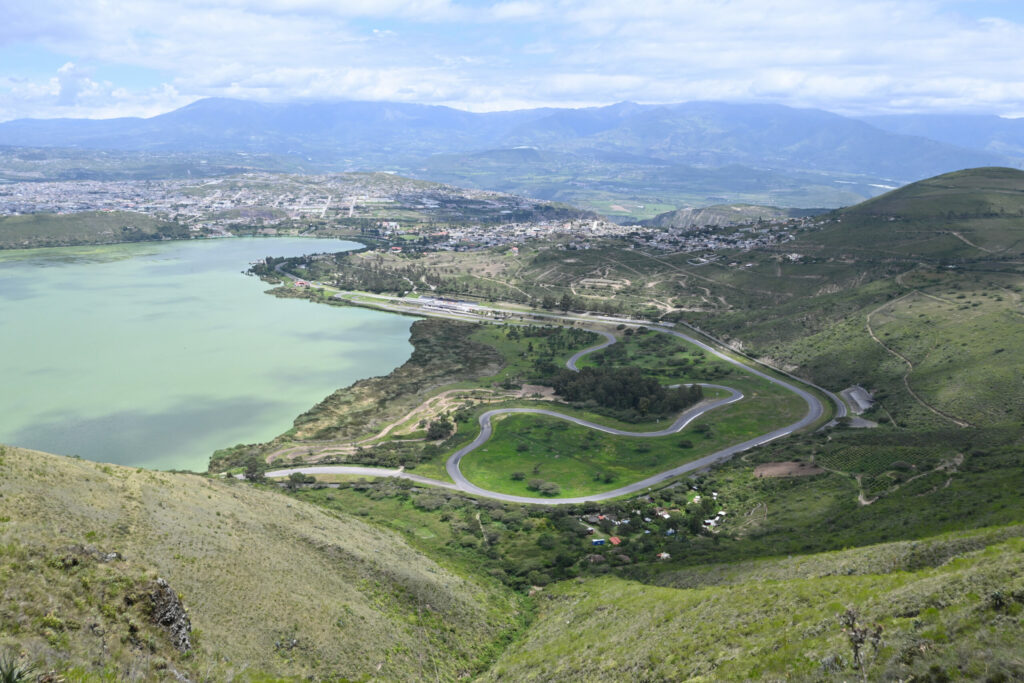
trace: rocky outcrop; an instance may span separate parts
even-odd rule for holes
[[[152,604],[151,617],[152,621],[167,630],[171,638],[172,645],[180,651],[184,652],[191,649],[191,624],[186,610],[180,599],[163,578],[158,578],[150,586],[149,597]]]

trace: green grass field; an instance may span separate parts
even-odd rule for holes
[[[581,365],[639,366],[664,384],[710,380],[742,390],[746,397],[739,403],[714,410],[676,435],[649,439],[608,435],[546,416],[508,415],[495,420],[495,433],[489,442],[463,459],[460,467],[469,480],[484,488],[517,495],[538,496],[530,487],[533,479],[557,484],[563,496],[579,496],[613,489],[640,479],[796,421],[806,408],[803,401],[789,392],[714,358],[676,337],[652,332],[622,336],[621,342],[583,359]],[[654,431],[673,418],[667,416],[662,423],[629,424],[576,409],[565,413],[630,431]],[[725,394],[709,388],[705,398],[714,398]],[[476,434],[471,416],[463,428]],[[447,447],[446,455],[457,448]],[[459,447],[469,439],[458,441]]]

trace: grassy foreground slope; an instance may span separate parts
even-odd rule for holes
[[[789,561],[761,563],[760,570],[731,585],[681,589],[645,585],[611,577],[558,584],[541,596],[538,620],[524,638],[507,651],[483,679],[491,681],[748,680],[855,680],[866,674],[865,680],[950,680],[956,678],[996,681],[1019,680],[1024,674],[1024,657],[1018,647],[1024,634],[1024,540],[1016,536],[1003,541],[993,534],[991,546],[959,553],[942,565],[909,571],[888,571],[888,563],[878,563],[876,573],[841,575],[845,561],[860,565],[893,554],[887,547],[867,547],[845,553],[840,561],[826,556],[818,564],[835,572],[830,575],[797,572]],[[852,607],[861,626],[882,628],[878,649],[864,643],[865,668],[858,670],[838,617]],[[815,558],[804,558],[803,567],[813,566]]]
[[[5,447],[0,462],[0,650],[14,649],[28,660],[83,680],[89,672],[121,679],[174,677],[167,669],[217,680],[271,676],[393,680],[452,679],[471,675],[486,665],[495,646],[520,620],[519,600],[495,584],[465,577],[416,551],[397,535],[349,517],[238,482],[124,468]],[[148,622],[131,598],[160,576],[188,608],[193,630],[193,651],[184,654],[170,647],[168,635]]]
[[[103,212],[93,211],[70,214],[37,214],[0,217],[0,249],[70,246],[89,244],[99,244],[167,239],[189,239],[188,227],[159,220],[143,214],[121,211]]]

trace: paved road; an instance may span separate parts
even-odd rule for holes
[[[268,471],[265,476],[270,477],[286,477],[294,473],[314,474],[342,474],[349,475],[394,478],[402,478],[429,485],[458,490],[459,487],[452,483],[421,476],[405,472],[403,468],[391,469],[367,466],[346,466],[325,465],[321,466],[309,466]]]
[[[446,470],[462,491],[510,502],[542,504],[570,504],[609,499],[641,491],[665,480],[724,461],[741,452],[791,434],[812,424],[824,416],[825,408],[813,394],[788,382],[751,367],[684,333],[664,327],[651,325],[649,329],[681,338],[722,360],[794,393],[804,400],[808,409],[803,418],[791,424],[633,483],[613,490],[581,497],[543,499],[505,494],[487,490],[472,484],[462,474],[459,467],[462,458],[486,442],[492,434],[491,419],[493,415],[516,412],[530,412],[554,416],[609,433],[636,437],[645,436],[650,437],[663,436],[678,431],[699,415],[718,406],[742,399],[740,392],[727,387],[721,387],[731,392],[730,397],[685,413],[669,428],[656,432],[640,433],[617,430],[549,411],[536,409],[498,409],[485,413],[480,417],[481,433],[474,441],[451,456],[446,464]],[[606,334],[611,340],[574,355],[567,365],[576,371],[576,363],[582,355],[607,347],[615,338]]]
[[[649,438],[665,436],[679,432],[695,419],[715,408],[733,403],[743,398],[743,393],[728,387],[711,384],[701,385],[723,389],[729,392],[729,397],[705,402],[682,413],[673,424],[662,430],[642,432],[632,432],[606,426],[546,409],[518,408],[495,409],[482,414],[479,419],[481,431],[474,441],[460,449],[450,457],[446,463],[447,472],[460,490],[508,502],[552,504],[566,504],[611,498],[639,491],[656,482],[675,475],[664,472],[649,478],[614,490],[582,497],[542,499],[500,493],[484,489],[471,483],[461,472],[460,465],[463,457],[480,447],[490,439],[493,431],[492,418],[499,415],[518,413],[537,414],[553,417],[609,434],[638,438]]]
[[[688,335],[668,328],[673,324],[660,325],[641,320],[612,316],[584,314],[580,315],[564,313],[560,314],[492,307],[488,307],[487,310],[513,316],[522,316],[524,324],[532,320],[543,319],[587,323],[601,323],[624,324],[632,327],[641,326],[673,334],[711,352],[717,357],[763,377],[769,376],[754,370],[752,366],[737,361]],[[337,299],[357,295],[375,299],[379,302],[374,305],[391,311],[419,316],[425,316],[470,319],[495,322],[486,315],[464,315],[460,316],[424,310],[422,306],[412,304],[406,299],[390,296],[343,290],[334,295]],[[805,379],[799,378],[783,370],[772,368],[778,373],[788,377],[799,383],[815,388],[830,399],[835,407],[835,417],[842,417],[848,414],[846,405],[836,394]],[[678,323],[691,329],[725,347],[725,344],[711,335],[685,322]],[[571,360],[570,368],[575,370],[574,364],[581,356],[609,345],[614,341],[576,354]],[[753,363],[760,364],[758,361],[740,352],[734,352],[738,355],[745,357]],[[782,383],[787,387],[791,387],[790,383]],[[599,332],[607,337],[607,333]]]
[[[449,457],[445,467],[454,484],[407,473],[402,470],[336,465],[300,467],[271,471],[266,476],[287,476],[295,472],[310,474],[346,474],[405,478],[424,484],[443,487],[508,502],[549,505],[574,504],[608,499],[639,492],[668,479],[724,461],[741,452],[791,434],[816,422],[824,415],[825,407],[814,395],[802,388],[745,364],[682,332],[651,324],[649,329],[681,338],[721,360],[801,396],[807,406],[807,412],[800,420],[762,435],[616,489],[580,497],[540,498],[511,495],[484,489],[469,482],[461,472],[460,463],[464,457],[488,441],[493,433],[492,416],[514,413],[528,413],[546,415],[610,434],[639,438],[659,437],[678,432],[693,420],[709,411],[742,399],[743,395],[735,389],[719,385],[703,384],[729,391],[728,397],[703,403],[681,414],[672,425],[662,430],[646,432],[631,432],[609,427],[546,409],[520,408],[497,409],[485,412],[480,418],[481,431],[473,441]],[[577,362],[586,355],[607,347],[616,342],[615,337],[608,332],[599,332],[606,338],[604,342],[574,354],[567,362],[568,368],[578,371]]]
[[[677,432],[698,416],[717,407],[740,400],[743,394],[729,387],[720,387],[730,392],[730,397],[701,405],[684,413],[668,429],[655,432],[625,432],[548,410],[524,408],[498,409],[484,413],[480,418],[481,432],[475,440],[449,457],[445,467],[456,485],[395,470],[348,466],[330,466],[304,467],[268,472],[267,476],[286,476],[294,472],[314,474],[336,473],[407,478],[421,483],[458,489],[469,493],[510,502],[551,505],[578,503],[608,499],[637,492],[668,479],[727,460],[738,453],[783,437],[810,426],[825,415],[825,407],[816,396],[801,387],[744,363],[685,333],[658,324],[646,324],[648,329],[678,337],[694,345],[717,358],[800,396],[807,406],[806,415],[796,422],[620,488],[583,497],[543,499],[505,494],[484,489],[469,482],[462,474],[459,466],[463,457],[485,443],[492,434],[491,416],[510,413],[533,413],[551,416],[612,434],[634,437],[658,437]],[[603,322],[633,325],[641,324],[634,320],[605,316],[585,317],[494,308],[498,312],[542,318],[588,322]],[[578,371],[577,362],[583,357],[616,343],[616,338],[608,332],[597,331],[606,338],[604,342],[576,353],[566,362],[569,369]],[[835,394],[815,385],[811,385],[825,394],[836,405],[836,417],[847,415],[846,406]],[[421,307],[402,307],[393,309],[420,315],[456,316],[423,311]],[[401,302],[400,298],[380,295],[375,297],[390,302]],[[297,279],[281,269],[280,264],[276,267],[277,272]],[[340,297],[357,293],[342,291],[335,295]]]
[[[568,369],[578,372],[577,362],[586,355],[596,352],[614,344],[617,340],[611,333],[603,331],[594,331],[605,337],[605,341],[599,344],[580,351],[573,355],[566,363]]]

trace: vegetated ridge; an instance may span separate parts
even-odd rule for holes
[[[70,246],[173,239],[187,239],[191,236],[188,227],[134,212],[115,211],[111,212],[85,212],[69,214],[36,214],[0,217],[0,249]]]
[[[755,223],[761,220],[805,217],[825,213],[827,209],[790,209],[774,207],[740,204],[742,205],[716,205],[697,208],[693,207],[683,208],[660,214],[641,223],[645,225],[669,228],[689,228],[710,226],[719,227]]]
[[[493,582],[432,561],[395,534],[338,512],[332,512],[239,482],[105,465],[10,447],[0,447],[0,593],[0,652],[13,648],[44,669],[125,679],[173,679],[172,668],[192,680],[273,677],[424,679],[449,680],[473,674],[487,662],[491,649],[515,627],[520,617],[519,599]],[[144,608],[158,578],[164,579],[188,610],[190,647],[176,649],[171,636],[149,618],[158,615]]]

